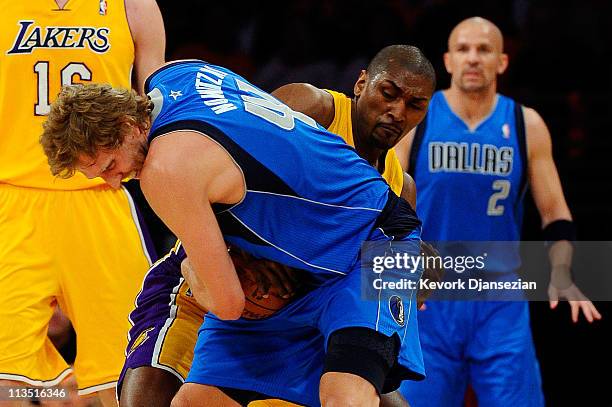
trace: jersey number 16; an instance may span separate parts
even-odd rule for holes
[[[49,61],[38,61],[34,66],[34,71],[37,77],[37,100],[34,109],[35,116],[41,116],[49,114],[50,110],[49,95]],[[69,85],[73,84],[73,79],[76,74],[81,81],[91,81],[92,77],[92,73],[85,64],[81,63],[71,62],[62,68],[60,72],[61,78],[61,86]]]

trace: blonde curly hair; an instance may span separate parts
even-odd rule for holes
[[[52,105],[47,119],[43,126],[44,131],[40,138],[40,142],[47,157],[52,174],[64,178],[73,177],[80,156],[95,157],[100,150],[111,150],[120,147],[131,126],[136,126],[144,131],[149,128],[152,103],[146,96],[141,96],[132,90],[114,88],[106,84],[64,85],[57,99]]]

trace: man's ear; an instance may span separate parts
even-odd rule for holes
[[[501,53],[499,59],[499,64],[497,70],[497,74],[500,75],[504,73],[508,66],[509,62],[509,58],[507,54],[505,53]]]
[[[447,72],[448,73],[452,75],[452,71],[450,63],[450,56],[449,52],[445,52],[443,56],[444,65]]]
[[[354,86],[354,96],[359,97],[363,90],[365,86],[367,79],[368,74],[367,74],[366,70],[361,70],[360,74]]]

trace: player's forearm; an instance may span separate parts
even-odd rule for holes
[[[550,246],[548,254],[551,267],[551,282],[557,289],[567,289],[573,282],[571,274],[571,268],[573,252],[573,247],[572,243],[566,240],[562,240],[555,242]]]
[[[556,288],[563,289],[567,288],[573,283],[571,273],[571,269],[573,253],[573,242],[575,239],[575,229],[573,224],[570,220],[560,219],[547,224],[543,231],[544,238],[549,246],[548,254],[551,267],[551,282]]]
[[[181,272],[188,284],[194,297],[199,304],[204,308],[209,309],[210,297],[208,291],[205,286],[195,272],[188,258],[185,258],[181,264]]]
[[[234,320],[240,317],[244,308],[244,297],[241,291],[239,301],[231,301],[232,296],[228,295],[222,291],[216,292],[212,292],[202,278],[193,267],[187,257],[181,264],[181,273],[186,280],[196,300],[202,307],[211,312],[221,319],[228,320]]]

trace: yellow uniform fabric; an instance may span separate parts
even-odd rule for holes
[[[269,399],[267,400],[261,400],[250,402],[247,407],[299,407],[299,405],[287,401],[276,399]]]
[[[123,0],[69,0],[62,11],[54,1],[16,1],[0,0],[0,20],[3,28],[0,32],[0,184],[0,327],[0,379],[15,380],[37,385],[58,383],[69,373],[68,367],[47,338],[47,327],[56,300],[72,322],[77,333],[77,357],[74,368],[80,393],[85,394],[114,386],[123,365],[129,323],[127,317],[146,271],[150,264],[131,200],[125,190],[114,191],[97,180],[88,180],[80,175],[71,180],[59,180],[52,177],[38,141],[49,101],[58,93],[61,83],[85,81],[108,82],[116,86],[130,87],[130,72],[134,57],[134,48],[127,21]]]
[[[335,113],[334,118],[327,130],[342,137],[346,143],[354,147],[355,146],[353,138],[351,112],[351,99],[344,94],[329,90],[325,90],[333,96]],[[393,191],[399,196],[401,192],[403,184],[403,171],[394,149],[390,149],[387,154],[385,161],[385,170],[382,176],[390,186]]]
[[[184,382],[191,367],[194,354],[194,350],[198,335],[198,331],[204,320],[204,316],[207,311],[197,303],[195,299],[190,293],[189,288],[186,281],[182,281],[178,293],[180,294],[175,297],[174,304],[176,312],[172,319],[172,321],[164,335],[163,342],[156,362],[160,365],[167,367],[179,374]]]
[[[131,88],[130,74],[134,58],[134,46],[127,22],[123,0],[102,0],[107,4],[105,16],[100,14],[100,1],[80,0],[69,0],[63,10],[59,10],[54,0],[28,1],[0,0],[0,22],[3,28],[0,33],[0,119],[2,123],[2,136],[0,140],[0,182],[27,187],[67,190],[87,188],[104,183],[101,179],[89,180],[80,173],[68,180],[55,179],[50,173],[46,158],[38,141],[50,103],[59,92],[62,84],[89,82],[110,83],[115,86]]]

